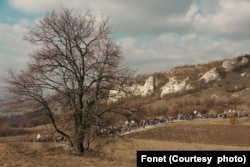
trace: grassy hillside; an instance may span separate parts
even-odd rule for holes
[[[76,167],[80,166],[95,167],[100,166],[104,167],[117,166],[123,167],[132,166],[136,166],[136,151],[139,150],[216,150],[249,150],[250,148],[249,134],[250,122],[249,118],[241,118],[238,125],[230,125],[227,119],[214,119],[198,121],[186,121],[169,124],[160,124],[144,130],[126,135],[121,138],[120,137],[110,138],[101,138],[95,141],[90,151],[81,156],[76,156],[63,152],[61,148],[53,149],[58,143],[23,142],[24,139],[35,138],[37,132],[41,132],[43,126],[30,129],[31,134],[13,137],[0,137],[0,158],[1,156],[0,166],[6,167],[9,166],[31,166],[35,167],[54,166],[52,167],[67,166]]]
[[[236,68],[231,71],[225,71],[221,66],[224,60],[212,62],[206,64],[198,65],[194,65],[177,67],[169,71],[165,72],[161,72],[152,74],[156,79],[157,83],[154,93],[149,96],[145,97],[134,97],[133,103],[141,103],[144,112],[142,115],[154,116],[161,115],[174,115],[180,113],[185,114],[189,114],[196,110],[202,113],[222,113],[226,110],[232,109],[241,110],[250,110],[250,63],[250,59],[248,55],[249,63],[241,67]],[[166,95],[162,98],[160,98],[161,87],[168,82],[169,78],[171,78],[174,77],[178,80],[181,81],[187,77],[191,78],[189,82],[193,89],[189,90],[183,90],[179,92]],[[218,72],[220,76],[220,79],[206,83],[200,80],[200,76],[214,67],[216,67]],[[144,80],[151,75],[144,76],[139,76],[139,84],[144,82],[140,80]]]
[[[155,89],[153,93],[145,97],[130,97],[125,100],[127,104],[140,108],[140,112],[136,112],[136,116],[140,119],[142,117],[153,117],[166,115],[189,114],[196,110],[202,113],[215,113],[219,114],[228,109],[246,110],[250,109],[250,55],[244,55],[234,58],[240,61],[243,57],[248,59],[248,63],[243,66],[237,66],[231,71],[227,71],[221,67],[224,60],[220,60],[204,64],[179,66],[167,71],[144,75],[136,77],[133,84],[143,85],[149,76],[153,76],[155,79]],[[48,123],[49,120],[45,112],[36,104],[29,101],[19,101],[15,99],[9,99],[6,101],[2,101],[0,107],[0,118],[1,122],[7,121],[12,126],[30,127]],[[188,77],[189,79],[189,84],[194,88],[190,90],[183,90],[176,93],[168,94],[161,98],[160,96],[162,87],[173,77],[177,80],[180,81]],[[200,79],[201,75],[215,67],[220,76],[220,80],[217,80],[206,83]]]

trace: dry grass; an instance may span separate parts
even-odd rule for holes
[[[74,167],[85,166],[89,167],[93,166],[96,167],[100,166],[104,167],[117,166],[123,167],[134,166],[136,165],[136,151],[139,150],[250,150],[250,132],[250,119],[241,119],[239,124],[231,126],[228,120],[213,120],[203,121],[181,122],[170,124],[163,124],[127,135],[123,136],[123,138],[111,138],[96,141],[95,146],[100,146],[98,152],[88,152],[81,156],[77,156],[66,153],[59,149],[51,149],[54,143],[20,142],[20,139],[26,137],[23,136],[0,138],[0,166],[7,167],[16,166],[29,167],[52,167],[67,166]]]

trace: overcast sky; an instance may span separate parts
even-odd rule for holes
[[[101,14],[110,18],[110,22],[113,28],[114,37],[122,47],[125,60],[132,68],[137,69],[137,73],[142,74],[168,70],[179,65],[205,63],[209,61],[235,57],[240,54],[250,53],[250,0],[0,0],[0,75],[5,69],[10,68],[23,69],[28,59],[28,55],[32,51],[32,47],[23,40],[23,35],[28,31],[29,27],[34,26],[36,21],[45,15],[48,11],[62,7],[70,7],[84,12],[89,10],[97,16]]]

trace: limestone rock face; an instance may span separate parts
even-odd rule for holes
[[[226,60],[222,63],[222,67],[227,71],[232,71],[235,67],[237,64],[238,63],[236,59],[229,59],[227,60]]]
[[[237,58],[225,60],[222,64],[222,67],[227,71],[231,71],[237,67],[242,66],[248,63],[249,62],[248,58],[244,57],[240,60],[242,61],[238,61]]]
[[[211,82],[209,81],[219,80],[220,78],[219,74],[216,70],[216,67],[213,68],[207,72],[203,74],[201,78],[200,79],[200,80],[204,79],[206,83]]]
[[[243,55],[236,58],[228,59],[222,61],[221,65],[216,64],[216,68],[213,63],[213,68],[209,69],[209,70],[199,74],[194,73],[188,74],[190,73],[184,74],[182,72],[180,77],[178,76],[179,74],[178,70],[174,69],[168,72],[163,75],[156,75],[154,79],[153,75],[146,79],[144,84],[139,84],[137,83],[129,86],[127,85],[121,85],[123,86],[118,85],[114,90],[110,90],[109,97],[109,101],[114,102],[125,97],[134,96],[139,96],[143,97],[156,93],[156,95],[160,94],[161,99],[165,95],[187,90],[195,88],[190,85],[190,83],[194,83],[193,86],[197,83],[203,80],[207,83],[220,80],[221,78],[219,71],[225,72],[229,72],[233,70],[237,70],[240,67],[246,67],[249,63],[250,59],[249,58],[250,56]],[[193,74],[195,79],[191,81],[189,77],[188,77],[183,80],[178,80],[177,78],[183,78],[183,76],[188,76],[188,75],[192,76]],[[242,72],[240,75],[243,77],[250,77],[250,75],[246,72]],[[165,86],[158,87],[159,83]],[[169,79],[167,83],[164,80]],[[197,77],[200,79],[197,81]]]
[[[190,85],[191,84],[188,84],[189,79],[188,77],[182,81],[178,82],[175,78],[170,78],[169,82],[162,87],[161,97],[161,99],[164,95],[178,92],[182,90],[186,90],[193,89]]]
[[[142,86],[138,85],[133,86],[135,87],[131,89],[134,90],[134,95],[139,96],[145,96],[150,94],[153,93],[154,89],[155,89],[155,85],[153,76],[151,76],[144,82],[146,83]]]
[[[242,65],[244,65],[248,63],[249,61],[249,59],[245,57],[243,57],[240,63]]]
[[[155,81],[153,76],[151,76],[146,80],[144,85],[139,85],[135,84],[131,86],[128,86],[123,89],[124,91],[119,90],[119,88],[116,90],[110,90],[109,96],[110,94],[109,101],[114,102],[115,102],[119,99],[123,98],[127,96],[133,95],[138,96],[145,96],[149,95],[154,92],[155,88]]]
[[[108,102],[110,103],[111,102],[115,102],[122,98],[126,97],[126,95],[125,91],[122,91],[118,89],[116,90],[110,90],[109,93],[109,97]]]

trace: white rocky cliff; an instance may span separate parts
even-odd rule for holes
[[[228,59],[226,60],[222,63],[222,67],[226,70],[224,71],[231,71],[237,67],[243,66],[244,65],[248,63],[249,62],[248,58],[244,57],[240,60],[242,61],[237,60],[237,58],[232,59]]]
[[[192,89],[194,89],[194,87],[190,85],[190,83],[201,82],[199,81],[204,80],[206,84],[213,81],[217,81],[221,80],[220,73],[217,71],[228,72],[229,72],[238,68],[245,67],[249,64],[249,56],[241,56],[243,57],[239,57],[231,59],[227,59],[222,62],[222,64],[207,71],[201,74],[191,73],[191,75],[198,75],[194,77],[191,77],[196,79],[191,81],[189,77],[187,77],[183,80],[181,80],[175,79],[179,77],[180,76],[175,76],[175,69],[171,70],[174,73],[165,73],[164,75],[156,76],[157,80],[152,76],[145,80],[145,82],[143,85],[135,84],[131,86],[124,86],[126,87],[122,89],[126,91],[121,91],[121,88],[118,86],[115,90],[111,90],[110,93],[109,102],[114,102],[118,100],[119,99],[130,96],[139,96],[144,97],[150,95],[155,92],[156,89],[157,91],[157,95],[159,92],[162,99],[165,95],[175,93]],[[250,75],[246,72],[244,72],[240,74],[242,77],[246,77]],[[168,79],[170,80],[166,83],[162,83],[160,79],[164,79],[162,81]],[[156,88],[160,82],[162,86],[163,85],[160,89]],[[189,74],[188,73],[183,76],[188,76]],[[199,80],[195,80],[197,79],[198,76]]]
[[[153,92],[155,88],[155,84],[153,76],[150,76],[145,82],[145,84],[143,86],[139,85],[135,85],[131,87],[131,90],[134,90],[134,93],[133,94],[137,96],[145,96],[150,94],[153,93]]]
[[[218,68],[215,67],[213,68],[207,72],[203,74],[201,78],[199,79],[201,80],[205,80],[206,84],[207,83],[211,81],[218,80],[220,79],[220,75],[219,74],[216,70]]]
[[[180,82],[179,82],[174,78],[170,78],[169,82],[162,87],[161,97],[161,99],[164,95],[178,92],[182,90],[187,90],[192,89],[192,88],[188,82],[189,80],[188,76],[187,78]]]
[[[124,91],[118,89],[116,90],[111,90],[110,93],[109,101],[111,102],[115,102],[119,99],[123,98],[130,95],[141,96],[145,96],[149,95],[154,92],[155,87],[155,83],[154,78],[155,77],[151,76],[146,80],[144,85],[137,85],[137,84],[130,86],[124,88]]]

